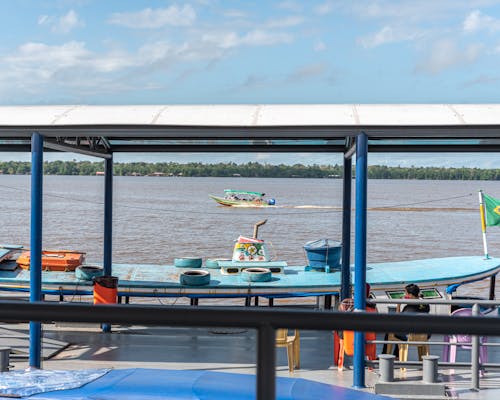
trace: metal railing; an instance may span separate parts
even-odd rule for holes
[[[276,395],[276,375],[275,330],[279,328],[332,331],[339,330],[371,331],[378,332],[419,331],[424,326],[427,333],[484,335],[500,336],[500,318],[469,317],[473,323],[465,324],[458,318],[446,316],[430,315],[381,314],[357,312],[353,313],[319,310],[282,309],[227,307],[196,307],[182,306],[130,305],[93,305],[77,303],[64,303],[9,301],[0,301],[0,320],[8,322],[13,321],[27,320],[45,323],[58,322],[77,322],[131,324],[138,324],[154,326],[197,327],[237,327],[257,330],[257,371],[256,396],[258,400],[274,400]]]
[[[494,320],[499,322],[499,333],[500,331],[500,320],[497,307],[500,306],[500,301],[492,300],[468,299],[402,299],[398,300],[390,299],[369,299],[376,304],[417,304],[440,305],[453,305],[461,307],[469,305],[472,309],[472,316],[477,317],[485,317],[480,312],[480,306],[491,308],[498,314],[493,316]],[[498,346],[500,344],[486,343],[480,343],[480,339],[479,335],[471,335],[471,363],[459,363],[439,362],[438,365],[445,366],[452,366],[456,368],[465,367],[471,368],[471,389],[476,390],[480,389],[480,369],[485,366],[480,363],[479,350],[480,346]],[[424,344],[433,345],[452,345],[451,343],[445,342],[438,342],[434,341],[420,342],[410,342],[414,345]],[[399,343],[396,341],[387,341],[372,341],[372,343]],[[500,364],[486,364],[490,368],[500,368]],[[398,362],[397,364],[402,366],[413,364],[406,362]],[[427,329],[422,332],[422,328],[417,332],[428,333]]]

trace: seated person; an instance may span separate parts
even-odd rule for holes
[[[430,309],[429,304],[406,304],[401,311],[401,304],[398,304],[396,310],[398,312],[426,313],[429,313]],[[420,288],[415,284],[408,284],[405,288],[405,292],[404,299],[420,299]],[[398,333],[394,335],[398,340],[408,341],[407,334]],[[430,335],[427,336],[430,337]]]
[[[339,305],[338,310],[341,311],[347,311],[349,312],[354,311],[354,299],[352,298],[345,298]],[[366,311],[369,312],[377,312],[376,305],[368,300],[369,298],[370,293],[371,289],[370,285],[366,282],[366,295],[367,299],[366,304]],[[337,334],[342,340],[343,336],[343,331],[338,331]]]
[[[405,312],[418,313],[429,313],[430,309],[429,304],[406,304],[401,310],[401,304],[397,304],[396,312]],[[405,286],[405,292],[404,299],[420,299],[420,288],[415,284],[409,284]],[[405,333],[395,333],[393,336],[397,339],[403,341],[407,341],[409,336]],[[388,350],[394,346],[390,345],[384,344],[382,353],[387,354]],[[393,352],[394,355],[398,356],[399,352],[398,345],[395,345]],[[385,334],[384,340],[389,340],[389,334]],[[429,337],[432,335],[428,335],[428,339]]]
[[[338,363],[339,370],[343,370],[344,358],[344,354],[350,356],[354,355],[354,331],[338,331],[337,334],[339,338],[340,344]],[[354,300],[351,298],[347,298],[342,301],[338,309],[340,311],[347,311],[349,312],[354,310]],[[366,355],[369,360],[376,360],[376,344],[372,343],[367,343],[365,346],[365,351]],[[376,305],[367,300],[366,305],[366,312],[377,312]],[[365,332],[365,341],[376,340],[376,334],[373,332]],[[371,288],[367,282],[366,287],[366,297],[369,298]]]

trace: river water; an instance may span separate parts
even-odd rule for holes
[[[228,178],[138,177],[115,177],[113,200],[113,261],[117,263],[149,263],[172,264],[175,257],[230,258],[235,239],[240,235],[251,236],[255,222],[267,219],[267,223],[259,228],[259,237],[270,244],[274,258],[287,261],[289,265],[306,265],[303,245],[308,241],[324,238],[340,241],[342,228],[342,180],[336,179]],[[395,261],[436,257],[482,255],[483,250],[477,191],[481,189],[491,196],[500,198],[500,183],[493,181],[452,181],[370,180],[368,186],[368,262]],[[97,176],[44,176],[43,247],[49,249],[69,249],[86,251],[88,261],[101,261],[103,251],[103,222],[104,178]],[[0,191],[2,223],[0,243],[29,245],[30,223],[30,176],[0,175]],[[220,195],[228,188],[263,192],[276,199],[277,208],[234,208],[218,206],[208,195]],[[500,257],[500,227],[490,227],[488,231],[489,255]],[[487,287],[487,281],[470,287],[468,294],[477,294]],[[355,184],[353,180],[353,209],[355,205]],[[351,228],[354,232],[354,210]]]

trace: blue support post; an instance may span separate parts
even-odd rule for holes
[[[43,191],[43,137],[38,133],[33,133],[31,140],[32,150],[31,181],[31,210],[30,233],[30,302],[36,302],[41,301],[42,297],[41,286],[41,280],[42,270],[41,266],[42,242],[42,217],[43,207],[42,203]],[[29,362],[30,368],[41,368],[41,322],[30,321],[30,339]]]
[[[104,275],[112,275],[112,206],[113,184],[113,158],[108,158],[104,160],[105,166],[105,181],[104,216],[104,243],[103,247],[104,253],[103,263]]]
[[[354,292],[354,304],[355,312],[365,310],[366,306],[366,293],[365,289],[366,281],[367,217],[367,169],[368,141],[366,133],[362,132],[356,137],[356,199],[355,222],[355,269]],[[355,332],[353,364],[353,386],[357,388],[365,388],[365,337],[364,332]]]
[[[103,271],[104,275],[111,276],[112,274],[112,206],[113,184],[113,158],[107,158],[104,160],[105,166],[104,165],[105,173],[105,185],[104,208],[104,224],[103,267]],[[103,323],[102,328],[103,332],[111,332],[111,325],[108,323]]]
[[[344,158],[343,175],[343,211],[342,234],[342,254],[341,258],[342,262],[341,269],[341,295],[340,293],[341,300],[351,297],[350,276],[350,253],[351,231],[351,219],[352,173],[352,157]]]

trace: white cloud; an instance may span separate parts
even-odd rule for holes
[[[50,17],[46,15],[43,15],[39,16],[37,23],[40,25],[42,25],[47,24]]]
[[[302,10],[302,4],[299,3],[295,1],[287,0],[289,1],[283,1],[277,4],[277,8],[288,10],[294,12],[298,12]]]
[[[313,9],[314,12],[319,15],[326,15],[332,12],[334,8],[334,4],[333,0],[328,0],[317,6]]]
[[[304,18],[297,16],[290,16],[284,18],[271,20],[266,23],[265,26],[269,28],[284,28],[296,26],[301,24],[304,22]]]
[[[154,42],[152,43],[148,43],[139,48],[138,53],[139,58],[149,63],[153,63],[161,60],[176,51],[170,43],[166,42]]]
[[[42,43],[32,42],[27,43],[20,46],[16,54],[5,57],[5,61],[14,68],[20,67],[24,64],[24,68],[30,68],[29,65],[33,65],[33,69],[38,71],[42,74],[52,69],[52,66],[58,66],[63,68],[73,66],[88,58],[90,53],[85,47],[84,42],[78,42],[72,41],[60,46],[50,46]]]
[[[328,63],[314,63],[303,65],[290,72],[286,76],[274,77],[252,74],[248,75],[246,79],[237,89],[242,90],[275,87],[286,87],[290,85],[320,78],[329,83],[330,83],[330,79],[327,77],[328,71]]]
[[[323,63],[313,63],[302,66],[296,70],[291,73],[287,78],[287,82],[292,82],[294,83],[322,76],[324,76],[327,71],[327,64]]]
[[[363,47],[367,48],[371,48],[379,46],[384,44],[401,42],[406,41],[412,41],[424,35],[423,33],[415,31],[416,32],[410,32],[400,28],[394,28],[390,26],[383,26],[380,30],[376,32],[357,39],[357,43]]]
[[[211,33],[206,33],[202,35],[201,40],[204,43],[208,43],[213,44],[224,49],[228,49],[233,48],[239,46],[241,40],[237,33],[233,32],[209,32]]]
[[[468,33],[473,32],[479,29],[480,29],[480,25],[481,21],[480,11],[477,10],[472,12],[468,15],[464,21],[463,26],[464,31]]]
[[[314,43],[314,51],[318,52],[325,51],[327,48],[326,44],[323,41],[319,40]]]
[[[224,16],[228,18],[243,18],[247,17],[247,14],[244,12],[240,10],[234,9],[230,9],[232,10],[225,10],[223,13]]]
[[[500,82],[500,77],[496,77],[490,76],[483,74],[480,75],[474,79],[464,82],[463,87],[482,86],[490,85],[493,84],[497,84],[499,80]]]
[[[487,15],[483,15],[479,10],[476,10],[468,14],[463,23],[463,29],[465,33],[471,33],[476,32],[482,30],[487,30],[493,32],[500,30],[500,20]]]
[[[138,60],[124,52],[115,51],[102,55],[96,54],[87,49],[84,42],[71,41],[59,46],[53,46],[42,43],[31,42],[22,45],[12,54],[4,57],[0,65],[0,86],[6,91],[12,90],[17,92],[40,93],[59,87],[75,88],[76,87],[87,88],[91,87],[98,88],[113,80],[113,73],[137,65]]]
[[[272,160],[271,159],[271,154],[267,153],[256,153],[255,156],[255,160],[258,161],[263,162]]]
[[[285,43],[289,43],[293,40],[293,36],[287,33],[256,29],[241,35],[235,32],[213,32],[202,34],[201,41],[206,44],[208,43],[217,47],[224,49],[230,49],[242,46],[268,46]]]
[[[338,1],[339,9],[346,13],[351,14],[360,18],[375,19],[383,19],[395,21],[405,21],[405,23],[413,23],[417,21],[442,21],[445,19],[460,17],[464,12],[468,12],[472,9],[482,7],[498,4],[497,0],[417,0],[399,0],[396,5],[394,0],[358,0],[356,1],[347,0],[343,1]]]
[[[173,26],[189,26],[193,24],[196,19],[196,14],[194,8],[188,4],[181,7],[175,5],[165,8],[159,8],[155,9],[147,8],[137,12],[121,13],[115,13],[108,19],[108,23],[136,29],[154,29],[163,27],[168,25]]]
[[[461,65],[470,64],[476,61],[482,53],[482,45],[472,44],[468,45],[464,48],[459,48],[454,40],[444,39],[434,43],[431,48],[424,61],[417,65],[416,71],[431,74],[437,74],[452,67]]]
[[[285,43],[289,43],[293,40],[293,36],[291,34],[279,32],[274,32],[263,30],[254,30],[249,32],[242,37],[240,42],[242,45],[257,46],[264,46],[280,44]]]
[[[294,38],[290,34],[261,29],[242,33],[230,32],[213,32],[193,35],[189,40],[177,43],[165,41],[148,42],[132,53],[115,46],[112,50],[97,52],[89,50],[84,42],[72,41],[59,45],[31,42],[19,46],[16,50],[0,59],[0,89],[5,97],[7,93],[27,92],[32,93],[42,93],[48,90],[61,89],[74,90],[75,95],[81,95],[80,89],[93,90],[95,94],[103,91],[153,88],[158,87],[158,81],[164,86],[166,81],[174,82],[182,71],[171,72],[170,68],[175,65],[190,69],[189,62],[201,62],[207,65],[229,55],[231,51],[241,47],[256,46],[269,46],[291,42]]]
[[[369,1],[353,2],[351,8],[351,12],[360,17],[372,19],[403,18],[406,20],[410,20],[424,16],[427,11],[428,1],[419,0],[418,2],[412,1],[404,1],[400,2],[396,5],[391,1]]]
[[[38,19],[38,24],[44,26],[50,27],[51,31],[55,33],[68,33],[75,28],[84,26],[83,22],[78,16],[76,12],[71,9],[68,13],[60,17],[51,16],[45,15],[41,15]]]

